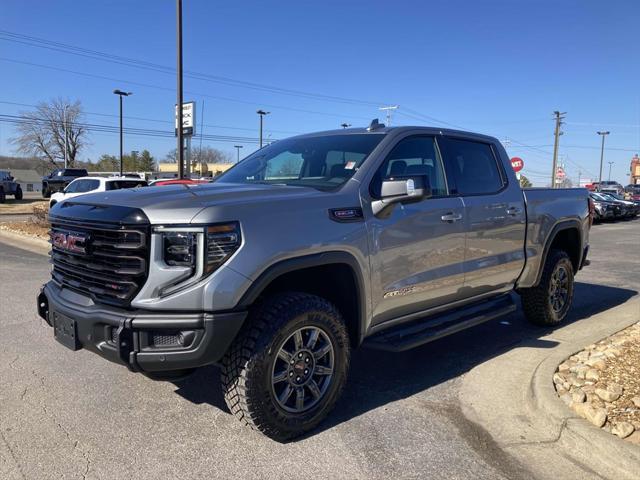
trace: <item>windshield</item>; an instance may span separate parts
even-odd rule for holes
[[[383,134],[340,134],[311,137],[292,138],[278,141],[254,153],[216,179],[216,183],[256,183],[311,187],[322,190],[331,190],[337,188],[346,182],[358,169],[384,136]]]

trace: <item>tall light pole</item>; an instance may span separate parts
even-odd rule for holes
[[[183,119],[183,68],[182,45],[182,0],[176,0],[176,30],[177,52],[177,140],[177,150],[178,172],[178,179],[184,178],[184,163],[183,159],[184,153],[184,138],[182,125]]]
[[[608,179],[610,182],[611,178],[611,171],[612,165],[616,162],[610,161],[607,163],[609,164],[609,168]]]
[[[604,151],[605,137],[611,133],[608,131],[598,131],[597,134],[602,136],[601,151],[600,165],[599,174],[599,186],[598,190],[600,190],[601,186],[602,178],[602,171],[603,167]]]
[[[123,96],[128,96],[132,95],[132,92],[125,92],[117,89],[112,92],[119,96],[119,113],[120,147],[120,176],[124,175],[123,174]]]
[[[263,144],[263,118],[266,114],[267,115],[271,113],[260,109],[256,112],[259,116],[260,117],[259,136],[259,147],[262,148]]]
[[[234,145],[237,151],[237,163],[239,163],[240,157],[240,149],[244,147],[241,145]]]

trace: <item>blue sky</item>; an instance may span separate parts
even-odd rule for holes
[[[333,1],[239,1],[184,0],[184,69],[210,76],[206,79],[185,78],[185,99],[198,102],[198,121],[204,100],[205,134],[257,138],[257,107],[273,112],[265,120],[265,136],[279,139],[291,134],[335,128],[344,122],[365,126],[371,118],[384,115],[377,107],[384,104],[399,104],[393,124],[452,125],[510,140],[507,152],[525,159],[525,174],[542,186],[550,175],[554,110],[568,111],[560,151],[570,178],[597,176],[600,153],[596,130],[609,129],[604,174],[609,170],[606,161],[614,161],[612,178],[626,184],[630,157],[640,149],[640,77],[638,29],[640,1],[597,2],[588,0],[548,1]],[[125,118],[128,127],[171,131],[175,96],[175,75],[102,61],[9,41],[0,33],[0,114],[12,115],[40,101],[56,97],[82,100],[90,124],[117,125],[117,99],[111,92],[115,87],[135,92],[125,100]],[[175,1],[167,0],[72,1],[68,0],[2,0],[0,30],[173,67],[175,63]],[[127,135],[124,149],[148,149],[159,159],[175,146],[174,139]],[[118,154],[118,135],[94,132],[82,157],[96,160],[103,153]],[[0,123],[0,154],[13,154],[13,147],[6,142],[14,134],[9,124]],[[257,147],[248,141],[207,141],[203,143],[231,152],[235,143],[244,144],[243,155]],[[278,92],[263,85],[287,90]]]

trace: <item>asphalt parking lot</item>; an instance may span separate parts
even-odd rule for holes
[[[70,352],[56,342],[51,329],[35,314],[35,295],[39,286],[48,279],[48,257],[0,244],[0,478],[111,478],[336,478],[532,478],[528,470],[496,445],[488,434],[463,416],[458,393],[462,376],[473,367],[516,346],[521,340],[539,337],[546,331],[527,325],[520,312],[402,354],[363,350],[355,352],[348,388],[331,416],[319,429],[301,440],[286,444],[279,444],[242,427],[224,406],[216,367],[207,367],[179,383],[156,382],[109,363],[88,352]],[[640,290],[640,218],[635,220],[595,225],[591,231],[591,265],[577,276],[575,304],[569,319],[571,323],[624,302]]]

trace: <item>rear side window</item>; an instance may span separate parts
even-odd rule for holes
[[[447,196],[447,190],[442,163],[433,137],[419,136],[404,138],[394,147],[377,172],[371,185],[371,193],[374,198],[380,198],[381,182],[386,179],[399,178],[423,175],[428,177],[433,196]]]
[[[500,191],[505,183],[501,174],[496,158],[490,145],[485,143],[460,139],[446,138],[441,144],[443,148],[443,156],[445,162],[455,178],[457,186],[457,193],[461,195],[492,194]]]
[[[72,190],[67,190],[67,193],[83,193],[92,191],[98,188],[100,184],[100,180],[79,180],[72,183],[71,186],[76,187]]]
[[[126,188],[133,188],[141,186],[145,186],[148,184],[144,181],[123,180],[125,181],[111,181],[107,182],[106,186],[106,190],[116,190]]]

